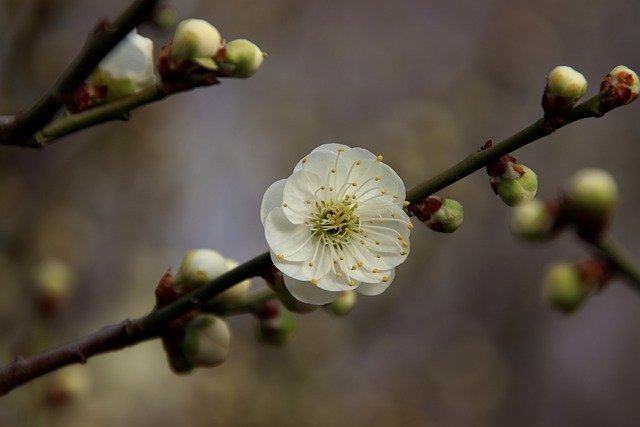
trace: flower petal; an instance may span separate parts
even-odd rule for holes
[[[285,215],[283,208],[277,206],[268,214],[264,224],[265,232],[265,237],[270,248],[278,256],[284,260],[289,261],[302,261],[310,259],[314,252],[314,245],[310,228],[306,225],[293,224]]]
[[[316,191],[321,187],[321,180],[318,175],[302,170],[291,175],[286,181],[283,192],[283,202],[282,206],[285,207],[285,214],[290,221],[296,224],[302,224],[311,213],[310,211],[313,206],[317,198],[315,195]]]
[[[286,275],[297,278],[299,280],[306,281],[310,281],[313,277],[313,269],[309,267],[307,263],[300,261],[296,262],[283,260],[279,259],[275,253],[272,250],[270,253],[272,261],[276,268]]]
[[[336,143],[328,143],[319,146],[313,150],[310,154],[320,151],[326,151],[331,153],[335,155],[338,153],[338,149],[342,149],[346,151],[350,149],[347,145]],[[299,161],[294,168],[294,172],[299,171],[302,167],[304,160],[308,158],[307,156]]]
[[[320,278],[317,287],[318,287],[327,291],[336,292],[344,291],[349,290],[353,290],[357,283],[350,285],[347,284],[348,277],[343,274],[342,277],[338,277],[335,273],[331,272],[327,272],[324,276]]]
[[[267,188],[262,200],[260,215],[262,224],[264,225],[267,216],[273,209],[277,207],[281,207],[283,198],[283,193],[285,185],[287,180],[283,179],[278,181],[277,181]]]
[[[285,285],[291,294],[297,299],[302,302],[310,304],[321,305],[327,304],[334,301],[340,294],[339,292],[333,292],[322,289],[310,283],[311,282],[297,280],[285,274],[283,277]]]
[[[395,270],[388,270],[388,279],[386,282],[372,283],[364,283],[359,286],[356,291],[361,294],[371,296],[378,295],[384,292],[389,286],[393,280],[395,276]]]

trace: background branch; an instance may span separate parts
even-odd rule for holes
[[[48,91],[27,111],[14,116],[11,120],[6,120],[0,123],[0,144],[33,147],[31,137],[39,130],[49,123],[65,101],[65,95],[76,89],[88,76],[91,72],[110,51],[132,30],[140,23],[145,20],[158,0],[138,0],[133,3],[111,25],[104,21],[99,22],[94,30],[89,36],[83,48],[76,58]]]

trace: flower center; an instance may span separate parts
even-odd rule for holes
[[[311,224],[312,234],[322,240],[324,244],[330,244],[334,246],[340,246],[349,242],[353,233],[357,232],[360,227],[360,220],[356,212],[357,205],[351,199],[338,202],[328,201],[316,201],[316,207]]]

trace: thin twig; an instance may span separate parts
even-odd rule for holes
[[[65,101],[65,95],[76,89],[88,76],[108,53],[131,31],[146,18],[158,0],[136,0],[116,20],[112,25],[101,21],[90,35],[81,51],[75,59],[46,93],[28,110],[15,116],[8,124],[0,124],[0,144],[7,145],[15,145],[27,147],[33,135],[49,123]]]
[[[640,270],[623,248],[615,241],[610,237],[605,237],[595,242],[591,242],[595,248],[599,250],[606,259],[614,268],[628,279],[627,282],[633,289],[640,292]]]

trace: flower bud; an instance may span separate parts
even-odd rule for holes
[[[586,93],[587,87],[587,81],[584,75],[570,67],[566,66],[556,66],[549,74],[547,80],[547,85],[545,92],[551,96],[561,98],[569,104],[573,105]]]
[[[618,65],[605,78],[601,84],[600,91],[609,91],[603,98],[601,107],[607,110],[627,104],[631,102],[637,98],[640,92],[640,81],[637,74],[634,71],[623,65]]]
[[[538,183],[537,176],[531,169],[521,164],[514,164],[511,172],[491,178],[491,185],[497,195],[509,206],[515,206],[526,201],[531,200],[536,196]]]
[[[293,337],[297,329],[297,325],[293,316],[279,301],[272,300],[264,304],[257,312],[257,317],[256,336],[262,343],[275,346],[282,346],[289,342]]]
[[[566,194],[568,201],[573,208],[593,216],[604,216],[609,214],[616,205],[618,197],[618,193],[616,181],[611,174],[604,170],[593,168],[588,168],[578,172],[571,177],[566,187]]]
[[[106,100],[112,100],[132,94],[146,87],[153,85],[156,81],[153,53],[153,42],[148,38],[138,35],[135,30],[130,33],[103,59],[88,79],[89,85],[107,87]]]
[[[326,310],[337,316],[343,316],[348,314],[352,310],[355,305],[357,301],[357,292],[353,291],[343,291],[338,298],[331,303],[323,306]]]
[[[589,293],[589,289],[583,282],[578,271],[575,266],[569,263],[558,263],[550,268],[545,279],[542,290],[542,296],[547,301],[555,308],[566,313],[572,312],[582,304],[586,299]]]
[[[213,315],[205,314],[195,316],[191,322],[186,326],[183,344],[183,351],[186,358],[192,366],[204,366],[209,367],[219,365],[226,361],[229,355],[229,351],[231,335],[228,325],[222,318]]]
[[[168,30],[173,28],[176,26],[177,16],[176,8],[173,6],[166,3],[158,3],[153,9],[151,13],[151,23],[161,30]]]
[[[212,280],[227,272],[227,265],[224,257],[214,250],[208,249],[198,249],[188,251],[184,257],[175,278],[177,286],[185,286],[190,290],[208,283]]]
[[[222,38],[218,30],[212,25],[206,21],[201,19],[188,19],[180,22],[176,29],[171,49],[171,58],[174,60],[190,60],[205,68],[212,70],[218,69],[213,59],[216,54],[222,47]]]
[[[229,77],[242,78],[248,78],[255,74],[262,64],[265,55],[260,48],[250,41],[245,39],[237,39],[226,43],[224,51],[222,51],[220,57],[216,58],[218,64],[225,75]]]
[[[49,315],[54,313],[64,306],[71,294],[75,277],[74,273],[67,263],[57,258],[51,257],[43,259],[34,268],[31,275],[31,281],[34,287],[38,305],[42,314]]]
[[[431,229],[438,232],[449,233],[456,231],[463,222],[463,208],[461,204],[455,200],[436,196],[430,196],[425,199],[410,206],[411,212],[415,214],[417,218]]]
[[[247,296],[250,291],[251,285],[251,279],[246,280],[234,285],[214,298],[214,302],[225,303],[231,303],[238,302],[242,300]],[[227,268],[227,271],[231,270],[238,266],[238,263],[235,261],[230,259],[226,259],[225,264]]]
[[[511,229],[514,234],[522,238],[530,240],[543,240],[549,238],[553,233],[555,218],[553,211],[549,205],[540,199],[534,199],[524,202],[514,207],[511,220]]]

